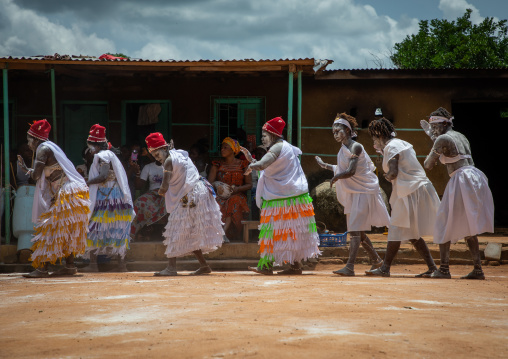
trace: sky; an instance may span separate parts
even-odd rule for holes
[[[496,21],[508,18],[508,1],[504,0],[254,0],[247,1],[241,0],[0,0],[0,57],[15,56],[33,56],[58,54],[99,56],[105,53],[122,53],[136,59],[159,60],[209,60],[310,58],[334,60],[328,69],[345,69],[393,67],[388,55],[396,42],[402,41],[406,36],[417,32],[419,21],[437,18],[453,20],[463,15],[467,8],[473,9],[472,22],[479,23],[486,17],[493,17]]]

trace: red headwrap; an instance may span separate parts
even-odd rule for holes
[[[107,142],[106,135],[106,128],[98,124],[96,124],[91,127],[87,141],[91,142]]]
[[[152,133],[147,136],[145,140],[149,151],[155,150],[162,147],[167,146],[167,144],[162,134],[158,132],[156,133]]]
[[[284,128],[286,123],[285,122],[281,117],[277,117],[270,120],[263,125],[262,129],[279,137],[282,137],[282,132]]]
[[[46,119],[42,119],[33,123],[28,131],[28,134],[36,138],[43,140],[48,140],[49,136],[49,133],[51,129],[51,125],[49,123]]]

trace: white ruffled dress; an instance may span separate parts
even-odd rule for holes
[[[195,166],[189,157],[187,152],[182,150],[170,150],[173,169],[168,190],[165,195],[166,210],[170,214],[163,235],[165,239],[163,243],[167,246],[165,254],[169,258],[179,257],[188,255],[197,250],[207,253],[216,250],[222,245],[224,233],[222,225],[220,208],[210,190],[211,186],[205,185],[205,179],[201,178]]]
[[[356,231],[370,231],[372,226],[379,227],[388,226],[390,221],[389,215],[381,194],[378,179],[374,171],[375,167],[372,161],[361,144],[362,148],[362,152],[358,158],[357,166],[355,174],[351,177],[344,179],[339,179],[336,183],[336,192],[338,201],[344,206],[344,212],[347,218],[347,229],[349,232]],[[347,170],[352,154],[348,148],[343,145],[340,150],[337,156],[337,165],[334,166],[334,174],[336,175]]]
[[[398,154],[399,155],[398,166],[398,175],[392,182],[393,187],[390,199],[390,204],[392,209],[389,229],[388,234],[388,241],[400,241],[405,242],[411,239],[418,239],[423,236],[433,235],[436,216],[440,203],[436,190],[428,178],[422,166],[418,160],[412,145],[405,141],[394,138],[385,147],[383,153],[383,170],[387,173],[389,170],[388,162]]]

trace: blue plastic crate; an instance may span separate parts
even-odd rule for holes
[[[346,246],[347,244],[347,232],[340,234],[319,234],[320,242],[320,247],[335,247]]]

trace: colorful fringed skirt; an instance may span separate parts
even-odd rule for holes
[[[57,193],[54,202],[47,212],[43,213],[39,218],[34,230],[35,231],[31,249],[32,253],[31,258],[33,267],[37,268],[47,262],[55,264],[57,260],[73,255],[75,256],[83,254],[85,250],[86,241],[88,230],[89,196],[88,187],[67,181],[63,183],[59,190],[56,182],[50,183],[47,187],[48,192],[50,188]]]
[[[169,258],[179,257],[191,254],[193,251],[200,250],[204,253],[208,253],[217,249],[222,245],[224,233],[222,225],[220,208],[209,189],[205,185],[201,179],[188,194],[181,199],[177,207],[169,216],[163,235],[165,239],[163,243],[167,246],[165,254]]]
[[[279,265],[286,263],[292,264],[310,258],[314,258],[321,254],[318,247],[319,243],[319,237],[317,231],[312,200],[308,193],[297,196],[281,199],[267,200],[263,200],[261,211],[259,230],[260,260],[257,267],[269,267],[274,264]]]
[[[119,255],[124,258],[129,247],[130,237],[131,223],[135,215],[132,205],[128,203],[124,200],[124,196],[116,181],[109,181],[103,186],[99,186],[97,193],[95,204],[89,224],[89,232],[87,240],[86,257],[89,258],[90,252],[96,249],[95,255],[107,254],[108,256]]]
[[[136,216],[132,222],[131,229],[131,236],[134,237],[143,227],[152,225],[162,219],[167,214],[166,210],[164,197],[158,194],[158,189],[154,190],[151,190],[137,198],[134,204],[134,208]]]

